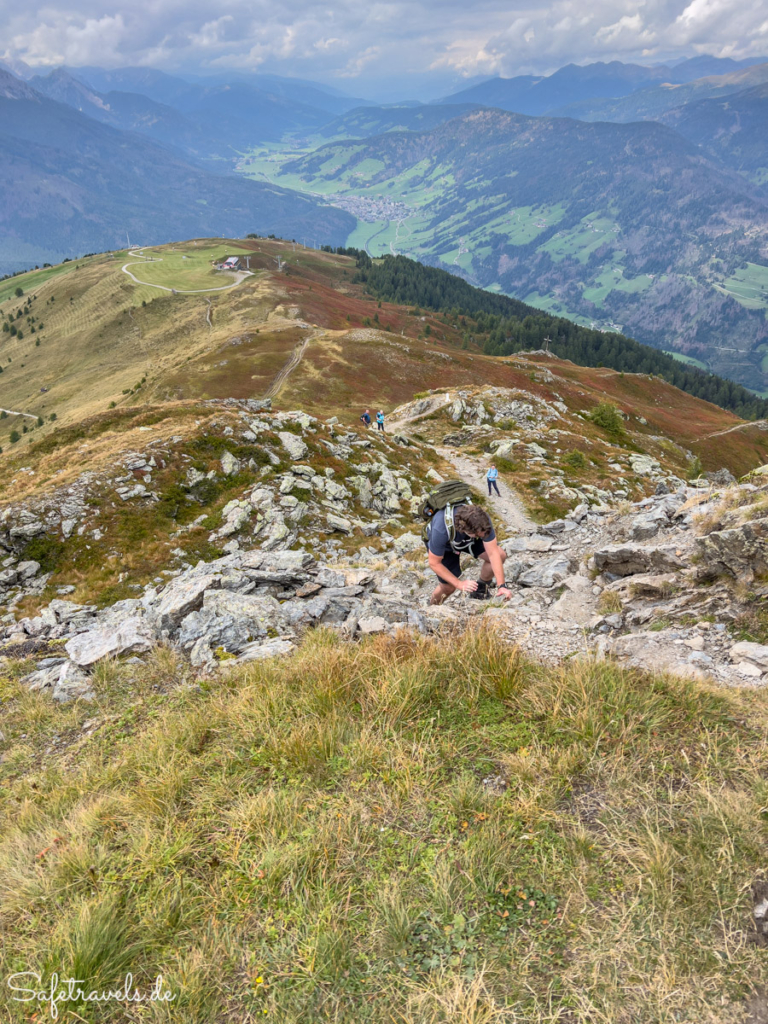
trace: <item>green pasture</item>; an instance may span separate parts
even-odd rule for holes
[[[365,250],[370,242],[370,252],[375,256],[382,255],[390,251],[388,241],[390,237],[394,240],[395,225],[388,221],[384,220],[369,222],[358,220],[357,226],[347,238],[346,246]]]
[[[557,262],[568,257],[574,258],[585,264],[592,252],[607,242],[614,242],[616,238],[615,218],[593,214],[586,217],[572,229],[560,232],[554,236],[541,246],[541,250],[549,253],[552,259]]]
[[[746,267],[738,270],[720,286],[714,286],[720,291],[729,295],[746,308],[757,309],[768,307],[768,267],[752,263],[748,263]]]
[[[96,257],[73,261],[38,270],[33,270],[8,279],[0,283],[0,304],[10,299],[18,301],[15,296],[16,289],[21,287],[25,294],[32,294],[36,288],[52,278],[74,272],[76,266],[89,262]]]
[[[220,244],[196,246],[192,243],[184,243],[175,247],[147,248],[142,250],[143,256],[155,258],[158,262],[150,262],[130,257],[126,259],[127,268],[141,283],[186,291],[220,288],[232,283],[230,279],[212,267],[212,262],[233,255],[245,255],[252,251],[228,247]]]
[[[704,362],[693,357],[671,350],[663,350],[666,354],[683,363],[695,366],[705,371],[709,371],[708,365]]]
[[[613,291],[619,291],[636,294],[641,293],[649,289],[653,283],[653,279],[644,274],[634,278],[626,278],[621,266],[613,264],[606,266],[590,287],[584,289],[583,297],[601,307],[608,294]]]

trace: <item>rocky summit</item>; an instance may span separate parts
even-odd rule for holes
[[[740,482],[726,469],[686,482],[659,458],[598,439],[616,477],[611,490],[570,480],[556,464],[572,420],[564,403],[502,388],[488,387],[427,395],[392,411],[393,434],[342,427],[335,416],[325,420],[298,410],[273,412],[270,402],[215,403],[207,428],[220,436],[214,468],[198,467],[181,436],[148,442],[143,451],[124,452],[111,475],[87,472],[63,491],[2,510],[2,647],[4,657],[32,656],[36,661],[24,682],[61,700],[92,696],[89,676],[103,659],[143,656],[158,644],[177,648],[201,674],[219,671],[244,662],[292,654],[308,629],[327,626],[350,640],[361,635],[411,630],[425,634],[449,632],[483,618],[506,640],[545,662],[580,656],[615,659],[622,664],[736,686],[757,685],[768,677],[768,646],[736,635],[768,598],[768,474],[763,466]],[[172,539],[203,529],[219,556],[190,562],[184,549],[176,547],[173,565],[120,601],[81,603],[69,598],[74,586],[56,586],[57,596],[45,603],[53,578],[26,552],[39,549],[42,537],[64,545],[73,538],[109,539],[109,508],[132,507],[136,516],[166,500],[153,479],[170,466],[187,507],[203,486],[235,480],[239,486],[214,517],[187,514]],[[440,608],[428,603],[435,580],[427,569],[417,511],[433,484],[457,474],[480,490],[485,467],[492,458],[508,470],[520,458],[543,473],[534,485],[547,501],[564,501],[564,515],[534,523],[515,488],[503,482],[501,497],[485,498],[499,530],[513,599],[476,602],[457,592]],[[33,601],[34,614],[20,612]]]

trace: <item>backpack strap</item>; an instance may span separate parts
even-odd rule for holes
[[[453,545],[455,537],[456,531],[453,514],[455,508],[451,505],[447,504],[444,509],[444,518],[450,544]]]

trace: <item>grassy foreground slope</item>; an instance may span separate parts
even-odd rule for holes
[[[570,1022],[732,1024],[763,1008],[758,993],[768,982],[764,952],[751,943],[751,882],[764,870],[767,718],[764,692],[714,692],[699,684],[633,675],[606,664],[583,663],[555,669],[525,663],[490,633],[468,634],[450,644],[402,636],[349,645],[319,631],[288,661],[263,663],[194,687],[182,685],[189,670],[162,649],[142,668],[104,664],[96,670],[97,705],[58,707],[7,677],[2,684],[7,742],[0,767],[2,975],[31,970],[45,977],[65,963],[101,989],[130,973],[145,994],[160,973],[173,1003],[59,1004],[62,1019],[94,1022],[172,1021],[187,1024],[256,1020],[424,1024]],[[10,1023],[43,1018],[45,1008],[8,1000],[3,1018]]]

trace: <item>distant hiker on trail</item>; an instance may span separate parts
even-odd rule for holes
[[[360,419],[366,426],[368,429],[371,425],[371,416],[369,410],[366,409],[364,413],[361,415]]]
[[[384,416],[383,411],[377,411],[376,419],[377,427],[380,432],[384,432]]]
[[[428,564],[439,580],[429,603],[439,605],[457,589],[467,593],[471,599],[486,600],[489,596],[489,585],[495,576],[498,595],[508,600],[513,594],[506,586],[503,566],[507,556],[498,544],[490,517],[485,510],[470,503],[469,488],[460,481],[450,481],[440,485],[429,497],[422,508],[422,516],[428,520],[423,536],[428,552]],[[460,557],[462,553],[471,554],[481,562],[479,581],[461,581]]]
[[[500,496],[500,494],[497,483],[498,471],[494,464],[491,464],[486,476],[488,487],[488,495],[491,496],[492,492],[492,486],[495,490],[497,495]]]

